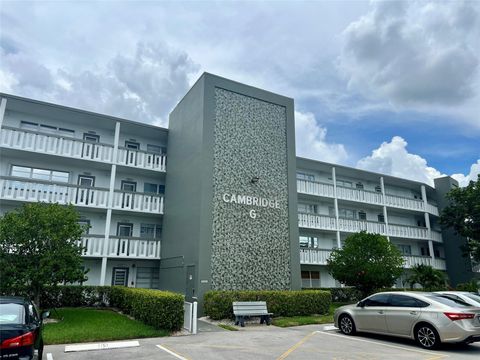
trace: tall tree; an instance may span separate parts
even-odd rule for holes
[[[411,288],[413,288],[415,284],[421,285],[423,289],[429,291],[441,290],[445,290],[447,283],[447,279],[445,274],[441,271],[433,268],[432,266],[420,264],[416,265],[411,269],[412,273],[407,280]]]
[[[458,234],[467,238],[467,251],[476,262],[480,262],[480,173],[476,181],[471,181],[467,187],[453,189],[446,195],[451,204],[443,210],[440,219],[441,224],[447,227],[451,227]]]
[[[78,223],[79,215],[73,206],[62,206],[57,204],[31,203],[23,205],[20,209],[4,214],[0,219],[0,266],[1,272],[0,291],[5,294],[22,294],[32,297],[40,307],[40,295],[47,286],[55,287],[61,284],[78,282],[86,280],[81,257],[82,248],[79,241],[86,228]]]
[[[397,247],[388,241],[386,237],[378,234],[372,234],[363,232],[353,234],[346,238],[344,245],[341,249],[334,250],[327,262],[327,266],[328,270],[333,277],[340,282],[348,286],[354,286],[365,296],[369,295],[377,289],[385,287],[390,287],[394,284],[396,279],[403,273],[403,268],[404,260],[401,253]]]

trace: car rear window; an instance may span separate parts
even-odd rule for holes
[[[442,295],[430,295],[432,296],[427,296],[427,297],[432,299],[433,300],[452,307],[461,307],[459,308],[466,307],[471,307],[471,305],[459,299],[455,299]]]
[[[469,293],[465,294],[463,294],[467,297],[479,303],[480,303],[480,296],[475,294]]]
[[[12,303],[0,303],[0,324],[23,324],[25,319],[25,309],[23,305]]]

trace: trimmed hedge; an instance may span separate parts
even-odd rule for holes
[[[119,308],[125,313],[144,323],[152,326],[158,329],[163,329],[171,331],[180,330],[183,324],[184,306],[184,298],[182,295],[170,292],[150,289],[131,288],[114,286],[110,288],[110,305]]]
[[[62,286],[47,288],[41,295],[41,306],[45,309],[49,308],[70,307],[100,307],[109,306],[109,301],[111,286],[77,286],[73,285],[71,286]]]
[[[206,315],[215,320],[234,318],[232,304],[235,301],[266,301],[268,310],[276,316],[296,316],[318,314],[327,314],[331,303],[331,295],[329,291],[317,290],[287,291],[250,291],[209,291],[204,296],[204,309]]]

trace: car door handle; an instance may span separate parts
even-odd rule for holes
[[[381,310],[378,311],[379,314],[383,314],[385,312]]]
[[[415,311],[411,311],[410,314],[413,315],[417,315],[417,312]]]

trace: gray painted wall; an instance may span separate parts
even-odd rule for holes
[[[212,288],[212,259],[214,266],[214,288],[260,288],[261,284],[254,281],[255,272],[259,273],[263,288],[300,288],[300,274],[298,228],[296,214],[297,201],[295,173],[296,169],[293,100],[285,97],[205,73],[180,102],[170,115],[165,210],[160,271],[160,288],[182,292],[187,291],[187,299],[193,295],[198,297],[201,315],[203,294]],[[230,174],[222,179],[229,179],[232,174],[238,173],[242,180],[232,185],[231,192],[238,185],[237,193],[248,190],[239,184],[243,181],[249,184],[251,176],[260,176],[260,181],[256,184],[258,193],[273,196],[281,192],[282,207],[272,222],[247,222],[244,211],[237,207],[233,212],[214,211],[214,204],[218,205],[220,187],[214,198],[214,178],[222,177],[222,169],[231,162]],[[220,228],[214,228],[214,212],[216,221],[227,213],[233,216],[240,214],[233,231],[242,236],[246,229],[252,230],[249,243],[250,251],[248,256],[238,247],[228,247],[227,253],[221,254],[221,244],[227,244],[230,240],[217,233],[214,250],[212,254],[212,234]],[[218,126],[232,126],[232,121],[253,121],[254,130],[245,128],[243,124],[234,131],[219,132]],[[256,121],[273,121],[268,124],[270,140],[268,146],[259,146],[265,134],[254,134],[266,129]],[[229,99],[241,99],[234,107],[232,103],[219,104],[216,92],[226,94]],[[230,140],[229,157],[224,164],[218,161],[224,150],[220,145]],[[283,158],[283,162],[277,160],[274,169],[267,169],[268,157]],[[238,276],[240,280],[231,287],[233,279],[222,283],[220,276],[223,272],[230,280]],[[281,245],[269,243],[267,237],[270,233],[275,240],[281,238]],[[271,188],[276,180],[280,181],[282,189]],[[275,147],[269,151],[281,150],[284,155],[268,152],[270,145]],[[265,119],[262,108],[272,110]],[[242,142],[238,142],[242,131],[247,131]],[[266,246],[271,244],[271,250],[267,259]],[[259,218],[268,210],[259,208]],[[256,238],[261,243],[256,250],[255,245]],[[281,176],[281,179],[269,179],[270,176]],[[244,110],[250,118],[242,118]],[[224,259],[229,266],[222,269]],[[231,258],[237,257],[239,251],[243,252],[239,259]],[[219,142],[214,141],[217,132]],[[266,261],[268,267],[259,264]],[[283,145],[274,146],[276,141]],[[268,224],[272,228],[268,233]]]
[[[453,229],[442,229],[442,234],[446,258],[447,273],[452,286],[455,286],[459,283],[469,282],[473,277],[471,262],[469,258],[463,256],[462,246],[466,245],[466,239],[463,237],[455,233]],[[450,204],[445,195],[454,187],[458,187],[458,182],[449,176],[445,177],[434,179],[435,186],[437,193],[437,201],[440,214],[443,209]]]

